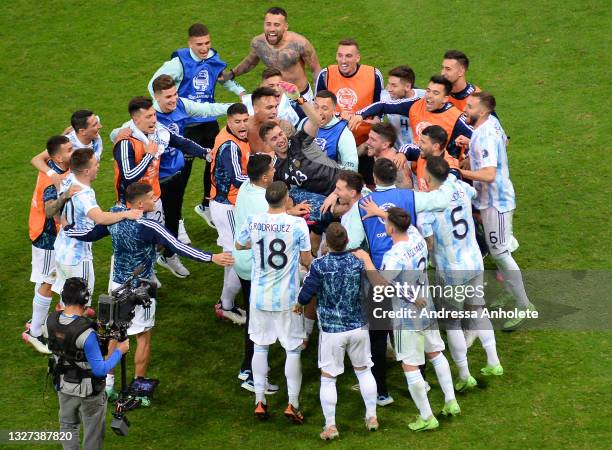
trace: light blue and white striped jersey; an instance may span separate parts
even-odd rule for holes
[[[392,125],[397,133],[396,148],[400,148],[401,146],[413,143],[412,131],[410,125],[409,118],[398,114],[387,114],[386,116],[388,123]],[[422,98],[425,94],[425,90],[421,89],[413,89],[414,93],[414,97],[403,99],[397,99],[400,100],[416,100]],[[380,101],[383,102],[393,101],[388,91],[386,89],[382,91]]]
[[[401,298],[395,298],[394,309],[407,308],[414,311],[414,317],[405,317],[395,324],[400,326],[404,329],[418,331],[427,328],[430,322],[426,316],[421,317],[420,310],[414,303],[417,297],[427,298],[427,309],[432,310],[434,307],[428,291],[427,262],[428,252],[426,242],[415,226],[411,225],[407,231],[408,240],[395,243],[383,256],[381,267],[381,273],[388,282],[394,285],[400,284]]]
[[[252,250],[251,289],[250,301],[258,310],[273,311],[284,311],[290,309],[297,300],[299,288],[299,263],[300,251],[311,251],[308,226],[303,218],[291,216],[285,213],[277,214],[265,213],[249,215],[236,240],[240,244],[245,246],[250,241]]]
[[[265,198],[265,188],[257,186],[248,180],[239,188],[234,211],[234,216],[235,228],[237,231],[241,230],[248,216],[263,213],[268,210],[268,204]],[[233,267],[239,277],[245,280],[251,280],[252,264],[252,250],[239,250],[233,249],[234,263]],[[239,236],[235,235],[235,240]]]
[[[72,225],[78,229],[90,229],[95,226],[95,222],[86,215],[91,209],[99,207],[97,203],[94,190],[90,186],[86,186],[74,178],[74,174],[70,174],[62,183],[60,194],[68,190],[71,185],[75,184],[81,187],[81,190],[72,195],[63,208],[61,220],[62,224]],[[62,228],[59,233],[55,242],[54,246],[56,257],[56,261],[61,264],[70,266],[79,264],[81,261],[93,259],[92,250],[92,244],[89,242],[84,242],[67,236]]]
[[[437,273],[445,283],[454,285],[466,283],[484,269],[481,253],[476,240],[475,227],[472,215],[471,201],[476,195],[476,190],[471,186],[461,181],[456,181],[449,206],[443,211],[424,213],[420,219],[422,232],[425,237],[434,236],[434,257]]]
[[[77,138],[76,131],[73,130],[65,136],[70,140],[73,145],[73,150],[84,148],[92,148],[97,159],[99,161],[101,160],[101,156],[103,149],[103,144],[102,139],[99,135],[88,145],[84,144]],[[96,116],[99,123],[100,117]]]
[[[506,151],[507,137],[498,120],[491,115],[487,121],[477,128],[472,135],[469,150],[469,159],[472,172],[487,167],[496,167],[496,178],[491,184],[478,181],[473,182],[477,195],[474,201],[474,206],[478,209],[494,208],[501,212],[507,212],[515,209],[515,194],[513,186],[510,180],[508,160]]]

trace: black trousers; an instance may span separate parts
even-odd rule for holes
[[[215,139],[220,129],[216,120],[211,122],[205,122],[201,124],[185,128],[184,137],[188,138],[203,147],[213,149]],[[206,160],[203,177],[203,184],[204,190],[202,202],[202,206],[208,206],[211,187],[211,177],[210,164]],[[186,188],[191,172],[193,163],[193,158],[185,156],[185,165],[181,173],[184,186]]]
[[[244,356],[241,367],[241,371],[247,370],[251,370],[252,361],[254,350],[254,345],[249,336],[248,330],[249,324],[250,295],[251,285],[251,280],[245,280],[239,277],[242,291],[246,314],[246,322],[244,328]]]
[[[391,332],[388,330],[369,330],[371,351],[373,366],[371,370],[376,382],[378,395],[387,396],[388,394],[386,379],[387,365],[386,357],[387,343],[387,337]]]
[[[161,195],[162,204],[165,218],[165,225],[173,236],[178,238],[178,234],[179,222],[182,216],[182,206],[185,189],[185,185],[181,177],[182,173],[177,174],[160,181]],[[164,257],[172,257],[174,253],[168,249],[164,249]]]
[[[374,185],[373,172],[374,158],[367,155],[359,155],[359,172],[363,177],[366,185]]]

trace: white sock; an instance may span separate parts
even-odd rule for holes
[[[421,417],[426,420],[433,416],[433,415],[427,395],[426,384],[419,370],[416,371],[404,372],[408,384],[408,388],[412,398],[419,411]]]
[[[252,370],[255,393],[255,403],[261,402],[266,405],[265,390],[268,371],[268,346],[261,346],[254,343],[254,351],[252,361]]]
[[[471,376],[468,365],[467,348],[464,334],[462,329],[448,329],[446,330],[449,349],[454,362],[458,369],[460,379],[465,380]]]
[[[325,427],[336,426],[335,416],[337,401],[336,378],[332,378],[321,376],[320,396],[320,400],[325,420]]]
[[[358,379],[360,391],[366,408],[366,418],[376,417],[376,411],[377,387],[375,379],[369,367],[367,369],[359,371],[355,370],[355,373]]]
[[[503,274],[505,286],[512,294],[514,297],[516,302],[516,306],[523,309],[528,306],[529,302],[524,286],[521,272],[519,266],[513,258],[509,251],[507,251],[501,254],[492,256],[497,266]]]
[[[455,396],[453,384],[452,377],[449,364],[446,358],[443,353],[439,353],[437,356],[430,360],[434,368],[440,385],[443,391],[445,398],[445,403],[455,399]]]
[[[222,308],[225,310],[231,310],[234,306],[234,301],[236,296],[240,290],[241,287],[239,279],[233,267],[229,266],[224,268],[224,282],[221,297]]]
[[[115,380],[114,374],[107,374],[106,377],[106,389],[109,390],[114,388],[114,384]]]
[[[487,358],[487,365],[494,366],[499,364],[499,360],[496,349],[496,341],[493,329],[478,329],[477,332],[483,348],[485,350]]]
[[[42,326],[44,322],[47,317],[52,298],[41,295],[38,291],[38,283],[36,288],[32,304],[32,316],[31,320],[30,333],[33,337],[39,337],[42,333]]]
[[[287,381],[287,386],[289,402],[292,405],[296,408],[299,408],[299,396],[301,387],[302,379],[301,354],[301,350],[292,350],[286,352],[285,374]]]

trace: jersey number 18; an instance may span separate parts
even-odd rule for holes
[[[268,246],[269,255],[265,259],[265,251],[264,240],[263,238],[256,242],[259,247],[261,266],[261,271],[265,270],[265,265],[266,261],[269,266],[276,270],[280,270],[284,268],[288,261],[288,256],[284,253],[286,249],[286,244],[282,239],[278,238],[271,240]]]

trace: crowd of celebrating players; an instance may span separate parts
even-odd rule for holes
[[[156,266],[180,278],[191,276],[181,257],[223,266],[223,287],[213,313],[219,318],[245,326],[244,355],[238,374],[242,387],[255,394],[255,415],[263,420],[269,416],[268,397],[280,389],[268,380],[268,349],[278,340],[285,350],[288,402],[284,414],[298,425],[304,421],[299,399],[302,380],[301,355],[318,320],[318,365],[321,370],[320,397],[325,423],[321,439],[336,439],[336,378],[344,372],[345,355],[350,359],[366,409],[365,423],[368,430],[378,430],[377,408],[394,403],[386,382],[388,352],[400,363],[418,414],[408,427],[417,432],[439,427],[428,399],[429,384],[423,379],[426,360],[433,367],[445,400],[441,415],[452,416],[462,413],[454,394],[477,387],[468,365],[468,348],[477,339],[486,353],[487,365],[479,371],[484,376],[502,376],[493,327],[484,311],[502,306],[502,300],[511,299],[519,312],[534,312],[512,252],[519,246],[511,231],[515,199],[506,151],[508,140],[497,114],[495,97],[466,81],[469,59],[462,51],[450,50],[442,55],[442,70],[415,87],[415,72],[405,64],[392,69],[384,76],[378,68],[361,63],[359,43],[349,37],[338,42],[335,64],[321,68],[314,46],[304,36],[288,30],[287,12],[275,6],[265,13],[264,32],[252,39],[248,55],[232,69],[212,47],[209,29],[199,22],[188,28],[188,47],[177,49],[152,77],[148,85],[150,95],[131,98],[125,122],[111,132],[116,204],[106,212],[98,205],[93,188],[103,153],[100,116],[89,110],[75,111],[64,133],[48,138],[46,149],[31,160],[39,172],[30,210],[29,231],[32,247],[33,311],[22,338],[41,353],[51,353],[47,344],[47,319],[54,292],[61,295],[67,279],[82,278],[91,297],[95,285],[92,242],[110,235],[113,248],[108,291],[124,284],[137,268],[163,293]],[[203,196],[195,211],[217,234],[221,252],[213,254],[193,248],[183,220],[183,200],[195,158],[204,159]],[[150,308],[137,307],[128,334],[136,338],[134,385],[147,384],[156,309],[155,298]],[[484,258],[489,254],[508,293],[492,304],[483,288]],[[435,269],[435,284],[470,291],[461,298],[437,298],[429,293],[428,268]],[[260,84],[249,94],[236,80],[258,66],[264,65]],[[236,96],[236,103],[216,103],[215,90],[219,84]],[[371,305],[380,304],[384,310],[406,312],[373,322]],[[469,317],[451,314],[438,321],[422,311],[473,311]],[[507,331],[523,325],[526,314],[518,314],[503,323]],[[398,289],[381,301],[374,296],[393,286],[417,286],[420,290]],[[105,395],[116,397],[112,373],[105,379]],[[444,351],[447,347],[458,372],[454,382]],[[137,397],[142,406],[150,405],[150,397]],[[218,117],[227,116],[227,125],[220,129]],[[93,317],[89,301],[83,314]],[[305,71],[312,71],[313,89]]]

